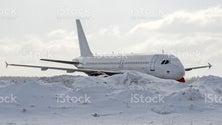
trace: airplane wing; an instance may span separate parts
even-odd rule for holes
[[[5,61],[6,65],[6,69],[9,65],[10,66],[25,67],[38,68],[42,70],[43,71],[45,71],[49,69],[59,70],[63,70],[67,72],[68,73],[79,72],[83,72],[89,75],[91,75],[95,76],[105,74],[110,75],[121,74],[124,72],[119,71],[103,70],[87,69],[82,69],[66,68],[55,67],[41,66],[30,65],[14,64],[10,64],[6,62]]]
[[[46,61],[59,63],[70,64],[74,64],[72,65],[76,64],[79,64],[79,62],[69,61],[60,60],[46,59],[39,59],[42,61]]]
[[[194,69],[207,68],[209,68],[209,70],[212,66],[209,62],[208,65],[204,66],[193,67],[189,68],[185,68],[185,71],[190,71]]]

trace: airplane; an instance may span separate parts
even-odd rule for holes
[[[182,83],[185,83],[184,74],[185,76],[185,71],[190,71],[194,69],[207,68],[208,66],[209,70],[212,66],[209,62],[208,65],[188,68],[184,68],[184,67],[179,58],[173,55],[166,54],[162,53],[163,54],[137,55],[114,56],[95,56],[90,49],[84,32],[81,23],[79,19],[76,19],[76,22],[78,37],[80,52],[80,57],[75,58],[71,61],[60,60],[48,59],[39,59],[42,61],[46,61],[66,64],[73,65],[77,68],[63,68],[59,67],[41,66],[30,65],[14,64],[10,64],[6,62],[6,68],[9,66],[28,67],[35,68],[39,68],[43,71],[45,71],[49,69],[58,70],[63,70],[67,72],[68,73],[78,72],[82,72],[90,76],[97,76],[102,75],[109,76],[117,74],[122,74],[127,71],[131,70],[136,71],[147,74],[164,79],[169,79],[176,80]]]

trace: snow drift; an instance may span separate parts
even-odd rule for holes
[[[119,124],[123,125],[146,124],[201,124],[221,124],[222,122],[220,118],[222,111],[222,78],[215,76],[204,76],[189,84],[180,84],[179,82],[172,80],[166,80],[143,74],[136,72],[126,72],[128,73],[111,76],[106,78],[98,77],[70,76],[66,75],[62,76],[31,78],[18,78],[0,78],[0,124],[56,124],[60,125],[71,124]]]

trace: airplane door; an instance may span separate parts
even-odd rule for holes
[[[157,60],[159,56],[160,55],[154,55],[151,60],[150,65],[150,71],[155,71],[155,65]]]

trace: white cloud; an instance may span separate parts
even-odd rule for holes
[[[158,20],[150,21],[143,23],[137,25],[133,28],[130,31],[131,34],[137,32],[145,32],[152,31],[168,33],[191,33],[198,32],[196,33],[203,32],[217,32],[222,31],[222,10],[221,6],[215,6],[217,7],[212,7],[204,10],[192,11],[179,11],[169,14]]]
[[[32,64],[34,64],[39,65],[44,63],[38,60],[42,58],[62,59],[67,60],[71,60],[79,55],[79,51],[78,47],[77,38],[73,31],[64,30],[58,29],[59,30],[54,30],[48,33],[47,35],[43,36],[37,36],[33,34],[27,34],[23,36],[21,36],[17,38],[4,38],[0,39],[1,44],[0,48],[1,62],[8,61],[11,63]],[[19,70],[19,68],[9,68],[7,73],[4,73],[4,75],[11,74],[9,75],[15,74],[19,74],[17,73],[22,72],[23,69]],[[4,64],[1,64],[0,69],[1,69],[0,73],[1,75],[5,71],[5,67]],[[40,71],[39,70],[35,71],[29,74],[30,75],[41,75]],[[45,73],[43,74],[48,75],[52,73],[53,72],[48,72],[50,73]],[[60,66],[58,63],[56,66]],[[56,65],[54,64],[49,64],[52,65]],[[61,72],[61,74],[63,73],[65,72]]]
[[[99,32],[100,35],[119,35],[120,33],[119,27],[117,26],[108,26],[110,27],[102,28],[100,29]]]

